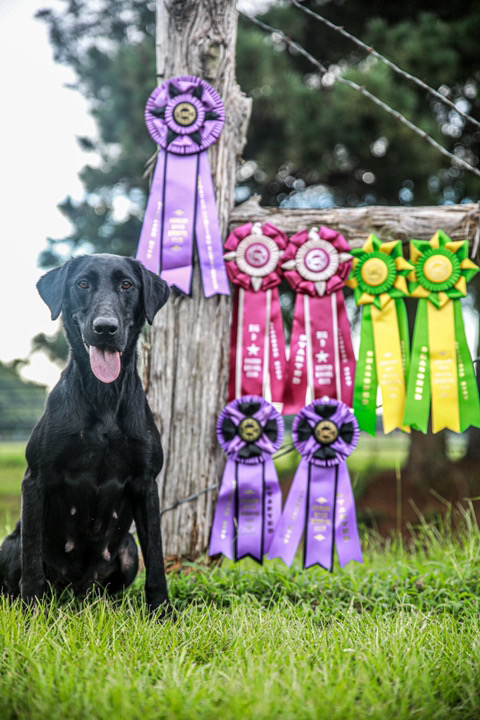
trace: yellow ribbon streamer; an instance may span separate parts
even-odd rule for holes
[[[449,301],[442,308],[437,308],[429,301],[428,306],[428,330],[430,354],[430,367],[432,398],[432,429],[435,433],[447,427],[456,432],[460,432],[460,425],[457,368],[455,327],[453,302]]]
[[[402,426],[406,400],[406,389],[397,314],[395,303],[389,298],[381,310],[372,305],[371,310],[375,347],[376,365],[378,381],[382,391],[384,432],[388,433],[398,427],[408,431],[408,427]]]

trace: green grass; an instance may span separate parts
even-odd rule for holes
[[[26,465],[25,454],[25,443],[0,443],[0,528],[8,527],[9,530],[19,517],[20,509],[20,502],[21,484],[24,474]]]
[[[268,561],[262,568],[249,561],[214,568],[193,564],[169,576],[170,591],[179,622],[156,623],[147,618],[142,600],[142,577],[119,603],[99,595],[83,602],[71,600],[44,602],[36,613],[22,611],[19,603],[0,602],[0,716],[1,720],[66,718],[97,720],[109,718],[149,720],[269,719],[353,720],[359,718],[477,720],[480,716],[480,533],[470,514],[465,514],[456,534],[422,525],[410,550],[397,540],[384,544],[371,535],[364,537],[365,563],[354,563],[331,574],[318,569],[286,568],[280,561]]]

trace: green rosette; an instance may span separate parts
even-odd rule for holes
[[[373,435],[376,431],[376,401],[378,384],[382,391],[384,432],[388,432],[402,425],[405,395],[398,396],[398,384],[405,388],[405,379],[410,359],[409,352],[408,322],[403,298],[408,295],[407,277],[413,267],[403,258],[401,241],[383,242],[372,233],[361,248],[352,249],[351,253],[354,257],[352,271],[347,284],[354,289],[354,294],[357,305],[363,307],[359,358],[357,364],[354,392],[354,409],[361,429]]]
[[[427,432],[432,404],[432,426],[435,433],[446,427],[461,433],[471,425],[480,427],[480,406],[476,379],[466,339],[461,301],[467,294],[467,284],[480,270],[468,257],[468,241],[452,241],[446,233],[440,230],[428,241],[411,240],[410,257],[414,269],[410,275],[410,296],[419,299],[412,348],[412,361],[409,376],[404,422],[423,432]]]

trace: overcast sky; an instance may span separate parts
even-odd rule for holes
[[[69,225],[56,207],[68,194],[80,199],[83,192],[77,174],[86,161],[76,142],[75,136],[94,133],[94,125],[87,112],[86,104],[81,95],[64,87],[74,78],[68,69],[54,63],[45,25],[34,18],[35,11],[45,6],[56,7],[56,0],[0,0],[1,131],[0,136],[0,234],[2,251],[0,293],[0,360],[6,362],[29,354],[31,338],[38,332],[52,333],[57,325],[51,322],[48,309],[37,294],[35,284],[42,271],[37,266],[38,255],[46,246],[45,237],[63,237],[71,230]],[[31,366],[23,374],[41,382],[54,383],[59,372],[40,354],[36,354]]]

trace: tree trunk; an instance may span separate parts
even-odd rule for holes
[[[155,319],[151,334],[151,344],[144,371],[147,396],[161,434],[165,457],[163,470],[159,477],[160,507],[166,507],[219,481],[225,460],[216,442],[216,422],[227,398],[231,298],[219,295],[205,300],[196,257],[191,298],[172,293],[171,299]],[[220,139],[208,152],[217,196],[217,205],[222,233],[225,237],[230,212],[234,202],[236,160],[244,147],[251,102],[243,96],[235,80],[235,51],[237,24],[235,0],[157,0],[157,78],[159,84],[168,78],[183,75],[197,75],[213,85],[222,97],[226,108],[226,123]],[[194,501],[180,506],[162,517],[165,555],[194,558],[207,550],[216,494],[207,492]]]

